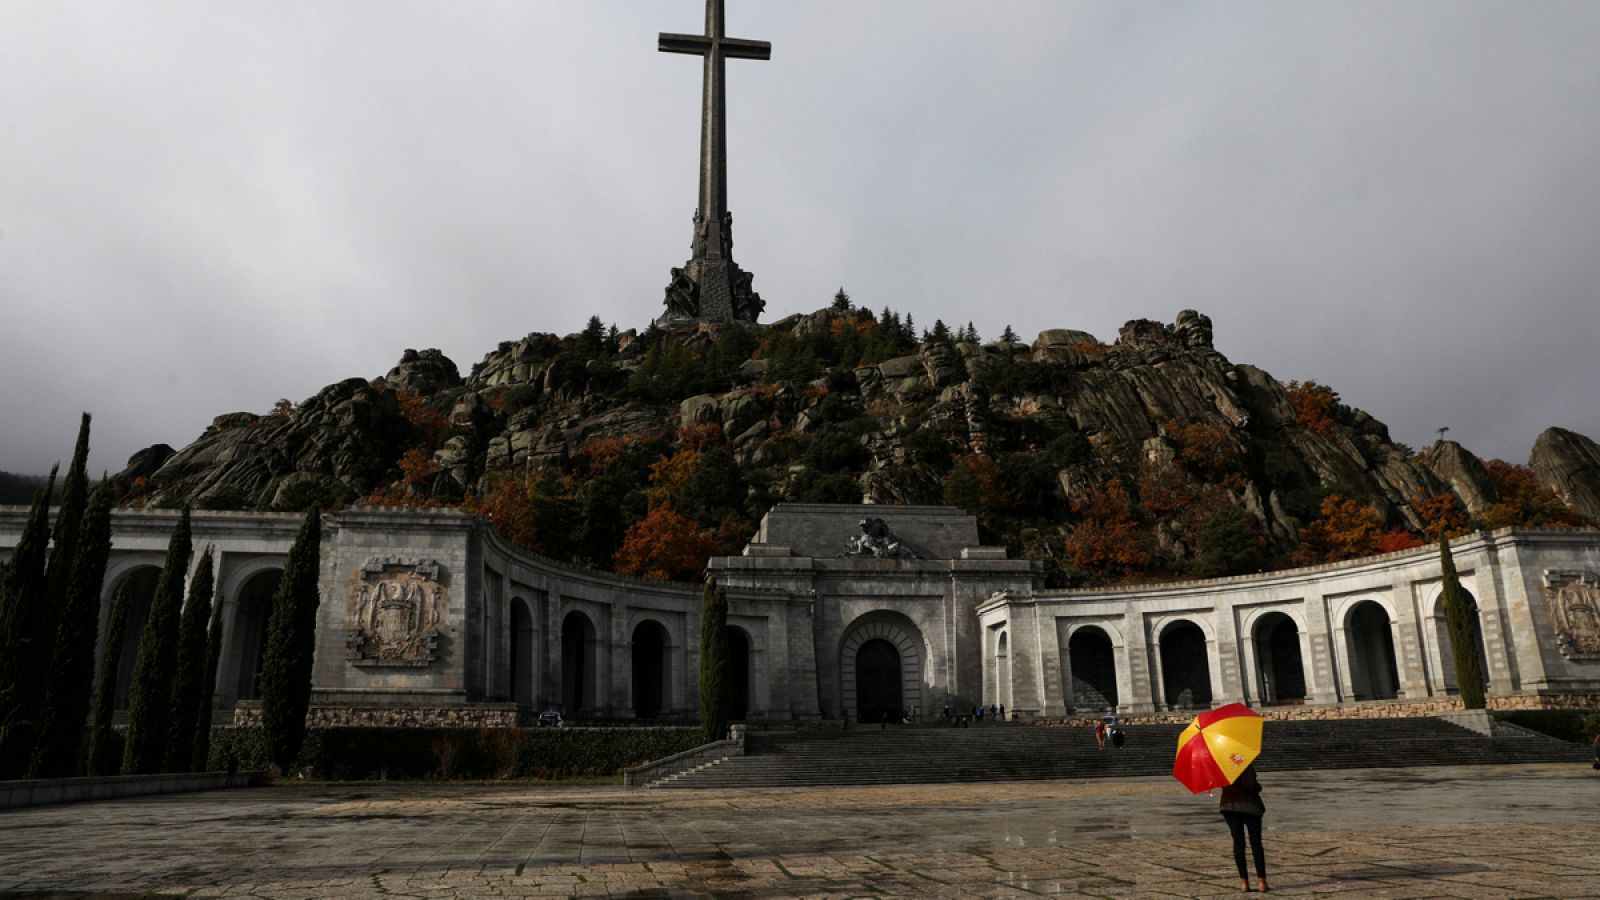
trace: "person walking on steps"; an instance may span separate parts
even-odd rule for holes
[[[1239,892],[1250,892],[1245,853],[1245,838],[1248,834],[1258,880],[1258,891],[1269,892],[1261,833],[1264,804],[1261,799],[1261,787],[1252,764],[1244,769],[1234,783],[1222,789],[1220,811],[1231,833],[1234,857],[1240,881]]]
[[[1103,751],[1105,747],[1107,728],[1104,718],[1096,721],[1094,729],[1094,736],[1099,750]]]

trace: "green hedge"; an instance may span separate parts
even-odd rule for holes
[[[1537,710],[1513,710],[1494,713],[1497,719],[1564,740],[1580,743],[1589,743],[1600,730],[1600,712]]]
[[[334,727],[309,729],[304,746],[293,767],[313,777],[339,780],[556,778],[615,775],[627,768],[698,746],[702,741],[698,728],[611,728],[479,729]],[[237,758],[241,769],[268,769],[269,755],[260,728],[214,728],[209,762],[212,769],[226,768],[230,754]]]

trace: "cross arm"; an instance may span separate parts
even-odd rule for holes
[[[724,56],[731,58],[738,58],[768,60],[771,55],[771,42],[729,38],[723,38],[720,43]]]
[[[705,36],[699,35],[668,33],[660,33],[658,48],[660,52],[666,52],[699,55],[705,55],[711,47],[711,40]]]

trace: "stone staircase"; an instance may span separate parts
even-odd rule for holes
[[[939,725],[749,733],[745,755],[680,775],[650,787],[719,788],[940,783],[1170,775],[1181,725],[1127,725],[1125,747],[1098,751],[1089,727],[1065,728],[1006,723],[959,729]],[[1539,736],[1487,737],[1436,718],[1267,721],[1259,767],[1263,771],[1346,768],[1587,761],[1590,752],[1581,746]]]

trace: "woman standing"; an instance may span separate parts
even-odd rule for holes
[[[1250,890],[1245,854],[1245,837],[1248,833],[1258,879],[1258,889],[1263,892],[1269,891],[1261,832],[1264,805],[1261,799],[1261,787],[1252,764],[1244,769],[1234,783],[1222,789],[1220,811],[1228,826],[1232,837],[1234,857],[1240,879],[1239,890],[1246,893]]]

